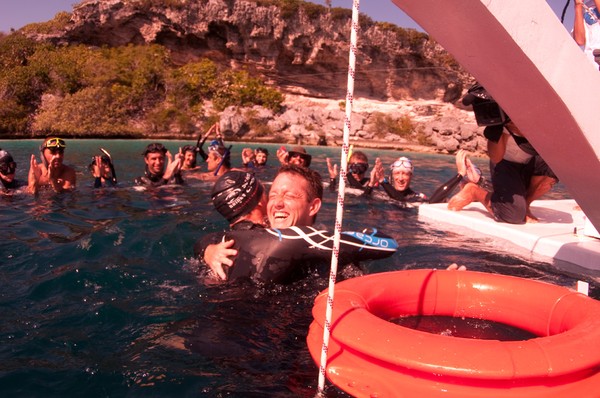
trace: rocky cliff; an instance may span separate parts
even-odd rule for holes
[[[57,43],[80,43],[97,46],[117,46],[131,44],[157,43],[167,46],[171,51],[175,60],[184,63],[206,56],[234,68],[246,68],[259,72],[284,90],[314,97],[331,98],[344,98],[347,80],[351,10],[331,9],[310,3],[289,9],[272,1],[230,0],[181,0],[177,1],[123,0],[86,0],[75,6],[66,30],[46,37]],[[436,43],[420,32],[402,29],[389,24],[375,23],[367,17],[362,17],[358,44],[355,95],[382,100],[427,99],[441,99],[451,102],[456,100],[460,94],[463,80],[468,77]]]
[[[118,46],[130,44],[159,43],[170,49],[174,61],[182,64],[205,57],[232,68],[244,68],[258,73],[289,95],[283,115],[262,114],[271,124],[273,131],[286,133],[290,139],[310,143],[325,135],[330,143],[341,138],[344,114],[338,103],[346,98],[351,10],[331,9],[310,3],[268,0],[87,0],[75,5],[66,29],[39,37],[59,45],[77,43],[95,46]],[[395,115],[410,117],[420,137],[425,136],[438,150],[452,152],[465,141],[477,151],[481,144],[469,113],[455,105],[470,78],[437,43],[421,32],[402,29],[386,23],[376,23],[363,15],[360,25],[355,80],[355,97],[392,105]],[[377,136],[387,143],[410,143],[411,138],[395,137],[373,131],[373,121],[368,119],[375,110],[357,115],[352,132],[354,139],[374,140]],[[227,110],[226,128],[238,135],[243,121],[232,121],[236,114],[242,117],[238,110]],[[307,98],[329,99],[334,105],[307,105]],[[389,106],[382,106],[384,112],[389,111]]]

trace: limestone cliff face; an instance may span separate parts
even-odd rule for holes
[[[176,61],[183,63],[202,57],[208,57],[225,65],[236,68],[244,67],[259,72],[284,91],[315,97],[344,99],[346,95],[351,19],[351,11],[321,7],[321,12],[310,12],[301,7],[292,13],[268,2],[237,0],[183,0],[167,2],[147,0],[87,0],[76,5],[66,31],[48,38],[57,43],[81,43],[95,46],[158,43],[169,47]],[[429,40],[425,34],[363,19],[359,35],[354,95],[381,100],[437,99],[452,102],[457,100],[468,77],[437,44]]]

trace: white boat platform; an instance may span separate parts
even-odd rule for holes
[[[485,235],[497,238],[509,243],[507,250],[516,249],[512,244],[524,249],[524,254],[536,259],[555,260],[572,264],[588,270],[600,271],[600,239],[596,237],[598,233],[587,220],[585,215],[573,199],[563,200],[539,200],[532,203],[531,212],[540,220],[536,223],[530,223],[518,225],[496,222],[480,203],[472,203],[459,212],[447,210],[447,203],[433,204],[424,204],[419,207],[419,220],[443,229],[470,236]]]

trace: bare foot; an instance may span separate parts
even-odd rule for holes
[[[539,221],[539,219],[532,214],[532,213],[528,211],[525,218],[525,222],[528,223],[538,223]]]
[[[468,157],[466,159],[465,157],[466,169],[466,176],[467,180],[476,184],[478,183],[481,177],[481,173],[479,169],[474,165]]]
[[[467,173],[467,165],[465,161],[466,156],[466,152],[464,150],[460,149],[456,154],[455,160],[458,173],[464,177]]]

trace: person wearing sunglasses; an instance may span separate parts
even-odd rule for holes
[[[3,194],[9,194],[14,192],[25,184],[22,181],[15,179],[16,169],[17,165],[10,153],[4,149],[0,148],[0,192]]]
[[[144,156],[145,168],[144,175],[135,179],[135,184],[142,186],[153,187],[171,184],[183,184],[184,181],[181,175],[182,156],[179,152],[174,158],[172,155],[162,143],[150,143],[142,154]]]
[[[584,48],[584,52],[597,69],[600,56],[600,0],[575,0],[574,5],[574,22],[572,35],[577,44]]]
[[[347,167],[348,171],[346,178],[348,187],[365,190],[373,189],[369,185],[370,179],[366,174],[369,167],[368,158],[364,152],[360,151],[354,151],[349,158]],[[335,190],[337,185],[338,167],[337,165],[332,165],[330,158],[326,158],[330,179],[330,190]]]
[[[37,162],[35,155],[31,156],[28,180],[28,189],[30,193],[37,194],[40,188],[48,187],[59,193],[75,189],[76,183],[76,174],[74,168],[63,163],[66,144],[63,139],[55,137],[47,137],[40,147],[40,151],[41,163]]]
[[[312,157],[310,154],[308,154],[304,147],[300,146],[295,146],[289,151],[283,146],[277,150],[277,156],[281,164],[284,165],[288,164],[309,168],[311,163]]]

